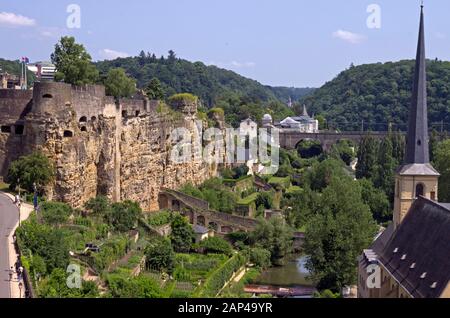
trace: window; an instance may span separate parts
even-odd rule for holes
[[[92,116],[91,119],[92,122],[95,122],[96,121],[96,117],[94,116]]]
[[[81,128],[82,133],[83,132],[87,132],[87,128],[88,127],[84,126],[82,127]]]
[[[135,116],[138,117],[140,116],[140,112],[138,109],[135,113]]]
[[[1,126],[1,133],[11,133],[11,126]]]
[[[50,99],[54,97],[50,94],[45,94],[41,97],[45,99]]]
[[[125,118],[127,117],[127,112],[128,111],[124,110],[122,112],[122,117]]]
[[[23,135],[24,133],[24,125],[16,125],[15,128],[15,134],[18,135]]]
[[[80,123],[84,123],[87,122],[87,117],[86,116],[82,116],[79,121]]]
[[[436,192],[434,191],[433,190],[430,194],[430,196],[431,200],[436,201]]]
[[[416,185],[416,198],[420,197],[418,196],[423,196],[424,194],[424,185],[421,183],[420,183]]]
[[[73,132],[68,130],[64,131],[64,136],[65,138],[69,138],[73,137]]]

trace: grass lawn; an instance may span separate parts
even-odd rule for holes
[[[287,195],[288,194],[291,194],[301,192],[304,190],[301,187],[297,186],[292,186],[290,187],[286,190]]]
[[[258,197],[259,193],[256,192],[242,199],[238,200],[237,204],[242,205],[248,205],[254,202]]]
[[[268,182],[269,184],[277,186],[280,186],[284,188],[288,188],[291,184],[291,180],[289,176],[287,177],[282,178],[280,177],[271,177]]]

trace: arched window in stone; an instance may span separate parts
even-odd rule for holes
[[[86,123],[87,121],[87,117],[86,116],[82,116],[79,121],[81,123]]]
[[[94,116],[92,116],[91,119],[92,122],[95,122],[96,121],[96,117]]]
[[[81,128],[82,133],[83,132],[87,132],[87,128],[88,127],[84,126],[82,127]]]
[[[64,131],[64,136],[65,138],[69,138],[73,137],[73,132],[69,130],[65,130],[67,131]]]
[[[418,183],[416,186],[416,198],[418,198],[420,196],[424,196],[425,190],[424,185],[422,183]]]

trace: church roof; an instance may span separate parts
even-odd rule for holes
[[[404,220],[395,231],[385,245],[380,243],[376,246],[382,250],[375,250],[380,262],[391,274],[414,298],[437,298],[441,296],[450,279],[450,204],[442,204],[420,197],[413,204]]]
[[[435,170],[431,164],[427,163],[428,164],[409,164],[401,166],[399,168],[396,172],[400,175],[408,175],[417,176],[421,175],[432,176],[439,176],[440,174]]]

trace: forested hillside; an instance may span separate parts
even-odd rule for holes
[[[226,95],[236,95],[245,97],[251,100],[256,100],[265,102],[273,100],[280,100],[284,102],[288,100],[290,95],[294,101],[310,92],[310,89],[283,88],[274,88],[260,84],[259,82],[241,76],[234,72],[213,66],[207,66],[201,62],[190,62],[176,57],[174,52],[171,51],[167,57],[158,58],[153,54],[145,54],[143,51],[138,57],[119,58],[111,61],[103,61],[96,63],[97,67],[102,75],[105,75],[109,69],[119,67],[125,69],[128,75],[136,79],[138,87],[142,88],[146,86],[152,78],[156,78],[160,81],[166,97],[170,96],[176,93],[187,92],[191,93],[200,97],[203,102],[208,106],[214,106],[218,99]]]
[[[379,130],[386,130],[388,121],[394,124],[393,129],[406,129],[406,125],[411,96],[414,71],[414,61],[404,59],[404,61],[363,65],[359,66],[353,66],[341,73],[334,79],[302,100],[309,108],[310,112],[326,116],[329,124],[338,123],[337,127],[341,129],[360,129],[363,119],[366,129]],[[441,128],[439,123],[443,121],[448,123],[450,119],[450,62],[436,61],[428,61],[428,94],[429,120],[437,130]],[[450,130],[450,125],[444,125],[445,129]]]

